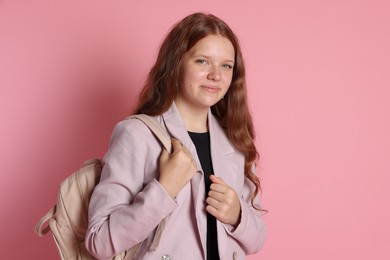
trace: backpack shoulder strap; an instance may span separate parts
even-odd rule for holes
[[[50,229],[50,227],[48,223],[44,228],[43,225],[51,218],[52,218],[55,213],[56,209],[56,205],[54,205],[38,222],[35,227],[35,233],[40,237],[44,236]]]
[[[127,119],[133,118],[141,120],[144,124],[146,124],[154,134],[159,140],[166,150],[171,154],[172,150],[171,138],[167,132],[155,118],[151,116],[144,114],[137,114],[135,115],[129,116]]]
[[[138,114],[127,117],[127,119],[133,118],[138,119],[145,123],[155,135],[167,151],[171,154],[172,150],[171,137],[167,132],[155,118],[151,116],[144,114]],[[163,230],[165,229],[166,222],[168,221],[169,215],[163,219],[158,225],[156,230],[155,235],[149,249],[151,251],[155,251],[159,244]],[[124,260],[132,260],[134,255],[140,246],[139,244],[127,251],[127,254]]]

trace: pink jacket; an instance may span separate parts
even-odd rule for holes
[[[198,172],[187,185],[180,191],[175,201],[168,195],[156,179],[158,172],[158,160],[162,149],[160,144],[143,123],[136,119],[125,120],[117,124],[113,132],[109,149],[104,158],[105,163],[100,182],[96,187],[91,198],[89,210],[89,225],[86,237],[86,246],[89,252],[99,259],[107,259],[131,247],[144,240],[137,254],[135,259],[169,259],[174,260],[205,259],[207,219],[206,221],[204,178],[200,163],[194,146],[189,136],[177,109],[174,104],[167,112],[157,118],[170,134],[182,142],[192,154],[197,163]],[[236,229],[217,220],[218,244],[221,260],[228,259],[246,259],[245,255],[257,252],[262,246],[265,235],[265,227],[259,212],[251,206],[250,197],[253,187],[251,183],[244,175],[244,156],[233,147],[228,140],[225,133],[213,115],[209,112],[208,122],[210,135],[212,162],[215,175],[221,177],[227,184],[235,189],[241,201],[241,221]],[[150,245],[153,239],[156,227],[166,216],[169,216],[158,246],[154,251],[150,251]],[[260,200],[258,196],[254,202],[259,206]]]

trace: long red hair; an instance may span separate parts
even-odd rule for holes
[[[240,47],[236,36],[225,22],[213,15],[201,13],[195,13],[186,17],[175,25],[171,29],[162,44],[159,51],[156,62],[149,72],[145,85],[140,94],[139,102],[134,113],[142,113],[150,115],[159,115],[165,112],[171,106],[178,91],[178,83],[180,80],[183,56],[188,51],[200,40],[209,35],[219,35],[227,38],[233,45],[235,52],[235,64],[233,68],[233,75],[231,84],[223,99],[210,108],[211,110],[227,133],[228,138],[235,147],[245,155],[245,164],[244,168],[245,176],[254,184],[255,189],[252,195],[252,204],[256,195],[261,189],[260,182],[253,170],[253,165],[257,164],[259,156],[254,143],[255,134],[252,120],[247,101],[247,95],[245,77],[245,67]]]

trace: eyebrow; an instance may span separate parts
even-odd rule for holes
[[[209,59],[210,59],[210,56],[200,53],[193,53],[193,55],[191,56],[196,57],[203,57]],[[225,59],[224,62],[230,62],[234,64],[235,64],[234,58],[233,60],[229,59]]]

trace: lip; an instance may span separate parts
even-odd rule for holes
[[[210,92],[214,93],[219,91],[219,88],[217,86],[209,85],[202,85],[202,88],[209,92]]]

